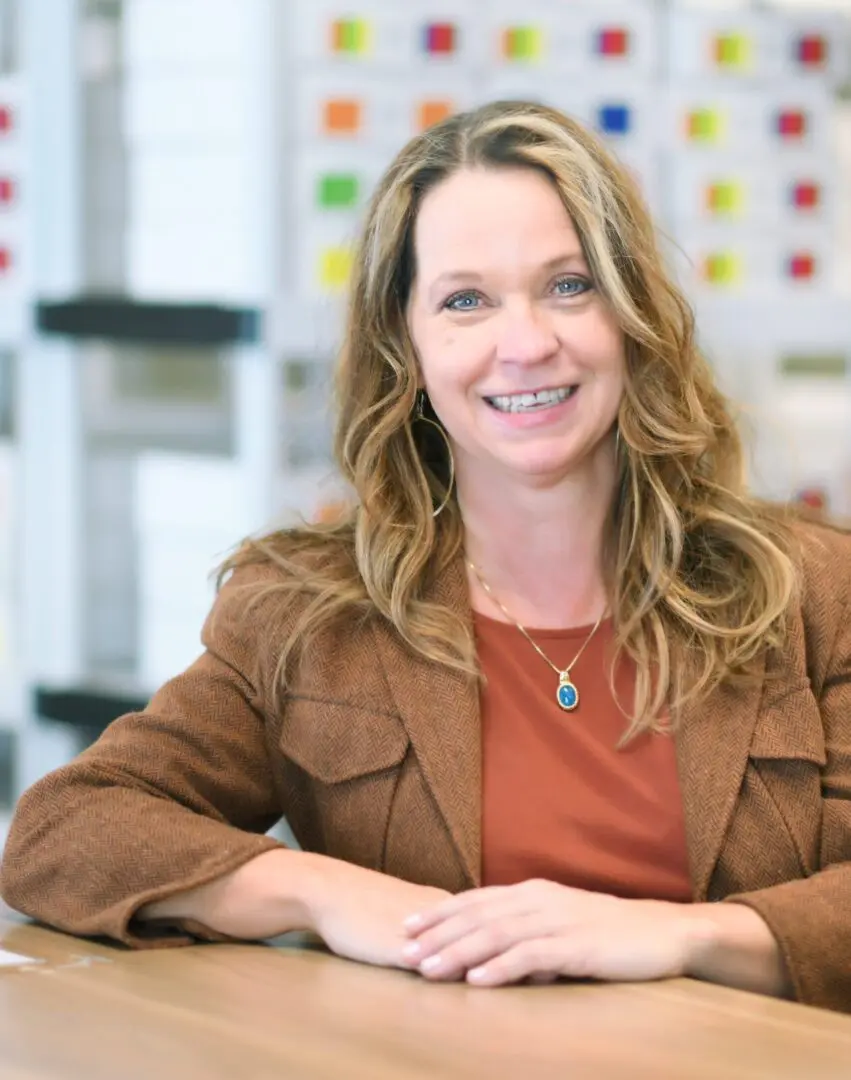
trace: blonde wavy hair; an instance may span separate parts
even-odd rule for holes
[[[248,542],[223,566],[223,573],[248,563],[271,562],[284,569],[278,588],[306,598],[280,654],[277,682],[284,691],[290,659],[322,630],[351,615],[386,619],[416,654],[477,676],[475,645],[470,629],[460,615],[428,600],[428,587],[464,549],[463,522],[449,486],[446,448],[435,430],[415,419],[418,361],[405,316],[415,273],[414,226],[423,196],[460,168],[526,167],[549,176],[574,224],[597,289],[615,314],[626,340],[626,387],[620,410],[619,482],[609,518],[605,558],[618,651],[636,660],[638,675],[628,735],[666,725],[683,702],[701,699],[722,681],[752,681],[759,675],[763,651],[783,645],[788,607],[797,584],[791,530],[781,511],[746,494],[742,445],[728,407],[695,343],[692,311],[665,270],[650,215],[630,174],[585,127],[552,108],[525,102],[498,102],[450,118],[411,140],[389,166],[370,203],[354,263],[344,337],[335,377],[337,465],[356,498],[334,523],[307,524]],[[447,509],[435,519],[432,511],[448,497]]]

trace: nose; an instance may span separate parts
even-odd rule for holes
[[[500,315],[497,345],[497,358],[500,362],[528,365],[542,362],[552,357],[558,351],[559,341],[550,317],[529,301],[506,304]]]

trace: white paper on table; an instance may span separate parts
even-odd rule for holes
[[[0,949],[0,968],[6,967],[19,966],[30,964],[39,964],[44,960],[10,952]]]

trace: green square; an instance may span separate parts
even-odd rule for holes
[[[355,53],[359,51],[360,27],[357,21],[351,20],[347,20],[342,23],[341,32],[341,43],[342,51]]]
[[[728,254],[718,253],[710,255],[707,261],[708,274],[709,280],[718,283],[729,283],[736,278],[738,270],[737,260],[735,256]]]
[[[356,205],[358,198],[358,179],[352,174],[326,174],[320,178],[318,198],[320,205],[326,208],[348,208]]]
[[[782,376],[797,376],[845,379],[851,366],[848,359],[844,354],[794,354],[782,356],[779,364]]]
[[[739,205],[739,193],[737,185],[726,182],[720,182],[713,185],[712,192],[712,207],[716,212],[731,214],[737,210]]]
[[[692,138],[702,140],[711,140],[716,136],[717,130],[717,121],[715,113],[710,110],[698,110],[691,114],[690,125],[690,134]]]
[[[734,67],[745,67],[749,59],[749,40],[741,34],[732,33],[720,36],[716,44],[716,57],[719,64],[723,66]]]
[[[515,29],[514,55],[519,58],[530,59],[535,57],[537,50],[537,33],[534,28],[526,27],[519,27]]]

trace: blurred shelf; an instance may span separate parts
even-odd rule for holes
[[[141,711],[148,705],[149,696],[136,687],[107,682],[93,681],[67,686],[36,685],[33,692],[33,711],[38,717],[67,725],[85,742],[94,741],[112,721],[127,713]]]
[[[220,346],[255,343],[260,340],[262,329],[262,312],[256,308],[237,308],[206,304],[189,304],[141,302],[119,297],[89,297],[84,296],[61,301],[39,301],[36,305],[36,326],[41,332],[79,339],[97,339],[137,344]]]

